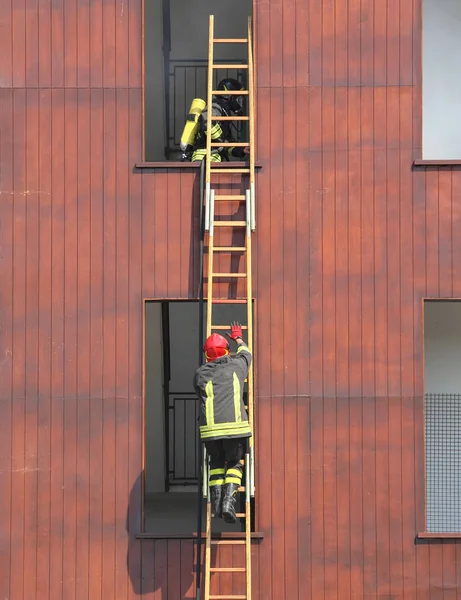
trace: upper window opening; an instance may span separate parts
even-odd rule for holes
[[[461,159],[461,120],[459,108],[461,104],[461,83],[459,59],[461,52],[461,2],[453,0],[423,0],[423,44],[422,48],[423,92],[423,127],[422,154],[424,160],[454,160]]]
[[[187,3],[183,0],[145,0],[144,45],[144,140],[146,161],[181,161],[180,139],[192,101],[197,97],[206,100],[208,59],[208,23],[210,14],[215,15],[215,37],[232,38],[247,38],[248,16],[252,15],[252,0],[241,0],[237,3],[225,3],[202,0]],[[220,44],[215,47],[215,63],[245,64],[247,60],[247,44]],[[222,69],[215,70],[214,87],[225,78],[237,79],[247,90],[247,69]],[[235,122],[232,138],[237,141],[248,139],[246,121]]]

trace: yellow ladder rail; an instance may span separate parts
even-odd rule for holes
[[[236,117],[223,117],[222,120],[240,120],[249,122],[249,142],[232,142],[212,143],[210,134],[206,136],[205,201],[205,229],[208,233],[208,272],[204,277],[207,281],[207,300],[206,337],[214,331],[226,330],[228,326],[214,322],[213,306],[226,303],[245,304],[247,324],[241,327],[246,332],[248,348],[253,352],[252,232],[255,228],[255,111],[252,19],[248,18],[248,34],[246,39],[224,38],[214,39],[214,16],[210,14],[209,29],[207,105],[207,132],[212,130],[213,121],[219,121],[221,117],[212,115],[213,96],[231,94],[248,96],[248,115]],[[238,492],[245,493],[245,511],[237,514],[237,518],[245,520],[245,535],[243,540],[213,540],[210,495],[208,483],[209,470],[207,457],[204,463],[203,495],[207,498],[206,521],[205,570],[205,600],[232,598],[247,600],[252,599],[251,578],[251,498],[254,494],[254,442],[255,438],[254,415],[254,373],[252,360],[247,379],[247,401],[248,421],[252,433],[244,459],[245,485],[238,488]],[[215,69],[224,66],[214,64],[214,43],[246,43],[248,48],[247,64],[237,66],[248,70],[248,90],[236,91],[213,91],[213,77]],[[245,594],[216,595],[211,593],[211,575],[222,573],[245,573]],[[223,167],[215,164],[211,167],[211,153],[217,147],[249,147],[249,161],[245,168],[232,168],[232,162]],[[226,546],[245,547],[245,567],[224,566],[211,568],[212,548]],[[216,195],[212,183],[215,177],[220,178],[228,174],[248,182],[245,194],[220,194],[218,187]],[[215,279],[233,281],[246,280],[244,297],[232,298],[214,297]],[[214,236],[215,227],[225,231],[245,229],[245,242],[215,245]],[[230,270],[214,268],[216,256],[230,255],[239,251],[246,267],[238,271],[231,265]],[[245,207],[245,216],[238,218],[220,214],[219,209],[224,201],[237,202],[233,207]],[[228,66],[234,66],[231,60]]]

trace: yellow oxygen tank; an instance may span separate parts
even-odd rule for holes
[[[198,121],[200,116],[206,105],[206,102],[202,99],[196,98],[192,101],[180,142],[181,151],[185,152],[188,146],[192,146],[194,142],[198,127]]]

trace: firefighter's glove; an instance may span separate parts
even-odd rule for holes
[[[237,322],[232,322],[231,325],[231,333],[229,334],[230,333],[227,334],[229,338],[235,341],[239,338],[242,338],[242,329],[241,325]]]

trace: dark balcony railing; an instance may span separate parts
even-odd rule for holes
[[[198,443],[197,438],[197,423],[199,412],[199,401],[196,395],[190,393],[175,393],[169,394],[168,403],[168,459],[167,463],[168,481],[168,486],[196,485],[198,483],[197,464]]]

